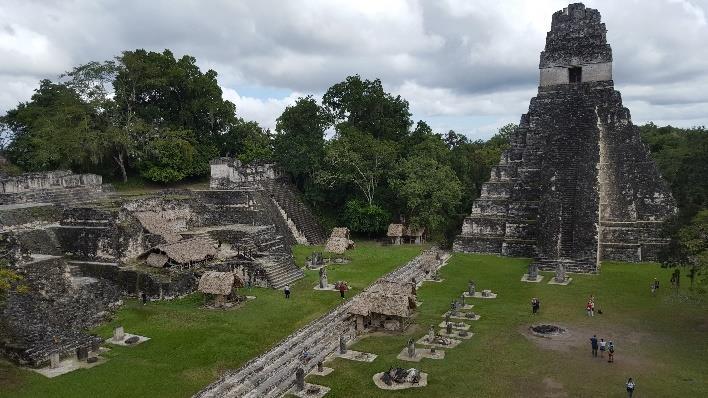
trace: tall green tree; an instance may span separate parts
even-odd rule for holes
[[[396,193],[400,196],[404,203],[404,212],[406,221],[413,226],[426,227],[430,230],[438,230],[445,224],[447,219],[454,211],[461,198],[461,187],[458,179],[450,167],[437,161],[434,157],[429,155],[417,154],[402,161],[398,164],[391,178],[391,185]]]
[[[327,145],[325,160],[325,168],[318,174],[318,181],[332,189],[339,184],[350,184],[357,188],[359,192],[364,198],[368,205],[373,205],[378,190],[382,182],[386,179],[389,168],[395,159],[396,151],[394,143],[390,141],[375,138],[370,134],[348,127]]]
[[[377,79],[373,80],[362,80],[359,75],[348,76],[345,81],[336,84],[329,88],[323,97],[322,103],[336,129],[353,129],[370,134],[376,138],[394,141],[399,141],[407,135],[412,124],[411,115],[408,102],[399,96],[394,96],[384,91],[381,81]]]
[[[7,113],[1,120],[13,133],[13,140],[7,147],[6,152],[9,159],[24,170],[35,171],[58,169],[90,170],[100,162],[101,155],[100,146],[100,123],[91,106],[86,102],[72,89],[62,84],[56,84],[48,80],[42,80],[39,87],[28,102],[22,103]]]
[[[288,106],[276,122],[276,134],[273,141],[274,157],[281,168],[292,176],[297,186],[302,190],[308,181],[320,167],[324,157],[325,131],[329,125],[328,117],[312,96],[298,98],[294,105]]]

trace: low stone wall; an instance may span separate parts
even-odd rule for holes
[[[93,262],[71,262],[78,267],[82,275],[106,280],[112,282],[123,294],[134,295],[143,292],[152,299],[172,298],[191,293],[196,289],[197,279],[191,271],[163,270],[158,274],[156,270],[148,269],[143,270],[133,267],[121,267],[114,264]]]
[[[62,170],[38,173],[26,173],[18,176],[6,177],[0,179],[0,194],[13,194],[41,190],[59,188],[66,188],[82,186],[95,186],[100,187],[102,184],[102,176],[94,174],[74,174],[70,171]]]

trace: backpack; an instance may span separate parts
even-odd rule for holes
[[[610,346],[609,348],[609,352],[612,353],[614,353],[614,346]]]

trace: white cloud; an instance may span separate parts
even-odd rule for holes
[[[182,1],[158,0],[56,1],[4,0],[0,7],[0,28],[0,112],[28,99],[38,79],[55,77],[73,66],[93,60],[109,59],[124,50],[139,48],[154,50],[170,49],[178,56],[189,54],[196,57],[200,66],[216,69],[227,97],[236,102],[240,116],[251,118],[271,129],[283,108],[302,93],[316,95],[347,76],[356,73],[367,79],[380,78],[386,89],[409,100],[416,119],[431,119],[440,129],[454,125],[455,129],[475,134],[496,122],[517,121],[537,87],[539,53],[543,48],[552,13],[568,5],[568,1],[555,0],[490,2],[482,0],[393,0],[389,1],[307,0]],[[616,82],[637,122],[662,117],[679,126],[708,120],[708,115],[697,110],[708,107],[708,52],[704,51],[708,34],[706,0],[587,0],[586,6],[600,9],[613,50]],[[264,87],[260,93],[252,87]]]

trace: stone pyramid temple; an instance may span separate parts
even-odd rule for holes
[[[629,110],[623,106],[620,93],[614,89],[612,77],[612,51],[606,39],[606,28],[598,11],[577,3],[553,14],[551,30],[547,34],[545,50],[540,55],[540,82],[537,96],[531,99],[528,113],[522,115],[519,126],[510,138],[510,148],[503,153],[499,164],[492,169],[490,180],[483,187],[454,244],[454,250],[460,252],[497,253],[502,255],[532,257],[541,269],[551,270],[562,264],[570,272],[598,272],[600,260],[652,261],[667,241],[661,234],[661,223],[676,212],[675,202],[641,138],[638,128],[632,124]]]

